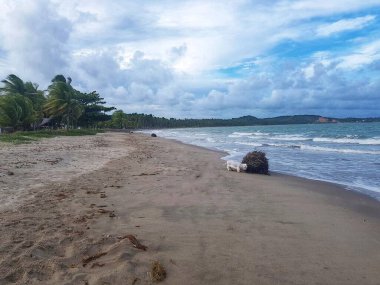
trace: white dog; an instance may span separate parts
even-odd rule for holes
[[[247,164],[243,164],[237,161],[234,161],[230,160],[228,161],[227,162],[227,169],[228,171],[233,170],[238,171],[236,172],[246,171],[247,169]]]

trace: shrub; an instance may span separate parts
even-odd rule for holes
[[[242,161],[242,163],[243,163],[247,164],[247,168],[246,172],[250,173],[254,173],[263,174],[269,175],[269,167],[268,160],[266,157],[265,153],[260,151],[254,151],[246,154]]]

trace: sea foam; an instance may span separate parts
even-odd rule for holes
[[[329,138],[318,137],[311,139],[315,142],[337,143],[342,144],[353,144],[372,145],[380,145],[380,138],[370,138],[366,139],[350,138]]]

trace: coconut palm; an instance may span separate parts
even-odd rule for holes
[[[49,86],[48,91],[48,96],[46,104],[44,106],[44,110],[49,116],[54,117],[62,117],[66,122],[66,127],[68,128],[72,127],[73,123],[79,118],[83,111],[83,109],[79,101],[76,99],[75,94],[76,91],[73,89],[69,83],[62,79],[63,76],[60,76],[60,80],[54,80],[59,76],[56,76],[52,81],[53,83]]]
[[[70,82],[67,82],[65,77],[63,75],[59,74],[60,75],[57,75],[50,81],[54,83],[55,82],[62,82],[70,84],[71,82],[71,78],[69,76],[68,80],[70,78]]]
[[[38,84],[30,82],[27,82],[24,84],[25,88],[25,92],[24,96],[25,96],[31,100],[35,112],[34,117],[35,117],[35,121],[33,122],[41,122],[44,116],[43,109],[43,107],[46,101],[46,97],[44,96],[44,92],[38,89]]]
[[[29,128],[31,124],[34,120],[34,112],[33,105],[31,100],[19,94],[15,94],[13,95],[8,95],[0,96],[0,126],[5,127],[11,127],[15,129],[21,129],[19,128],[25,129]]]
[[[2,120],[2,124],[12,122],[11,126],[18,128],[21,126],[25,129],[30,128],[32,124],[41,120],[43,116],[42,111],[42,106],[45,99],[43,92],[38,90],[38,85],[31,82],[24,83],[24,81],[14,74],[9,74],[7,78],[1,81],[4,85],[0,89],[0,94],[2,98],[2,109],[6,108],[7,112],[3,109]],[[15,114],[9,114],[8,110],[15,110]],[[10,105],[14,103],[14,107]],[[21,111],[16,111],[21,109]],[[20,120],[25,120],[21,122]]]
[[[5,95],[17,94],[24,95],[26,90],[25,85],[22,79],[21,79],[17,76],[13,74],[11,74],[7,76],[7,78],[1,81],[4,85],[4,87],[0,88],[1,93]]]

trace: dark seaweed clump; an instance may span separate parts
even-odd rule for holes
[[[260,151],[254,151],[246,154],[242,161],[242,163],[243,163],[247,164],[247,168],[246,172],[250,173],[254,173],[263,174],[269,175],[269,165],[268,160],[265,153]]]

